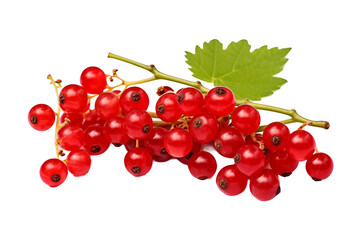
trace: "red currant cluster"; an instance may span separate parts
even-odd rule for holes
[[[58,94],[58,110],[56,114],[48,105],[40,104],[33,107],[28,114],[29,123],[36,130],[43,131],[51,128],[56,118],[56,143],[57,157],[45,161],[40,169],[41,180],[53,188],[63,183],[67,177],[68,171],[75,176],[82,176],[88,173],[91,165],[91,156],[103,154],[112,143],[116,148],[124,145],[128,152],[124,158],[125,167],[130,174],[137,177],[142,176],[149,172],[154,161],[165,162],[174,158],[187,165],[191,175],[201,180],[211,178],[217,171],[217,161],[211,153],[203,150],[204,144],[210,144],[222,156],[234,159],[234,164],[222,168],[217,174],[216,183],[219,189],[227,195],[238,195],[244,191],[249,181],[250,191],[257,199],[265,201],[274,198],[280,191],[279,175],[288,176],[297,168],[298,162],[307,160],[306,169],[311,178],[317,181],[327,178],[332,173],[333,163],[329,156],[317,151],[314,139],[311,134],[301,128],[291,133],[286,125],[280,122],[274,122],[266,126],[262,134],[255,134],[260,124],[260,114],[253,106],[244,104],[236,107],[236,100],[232,91],[224,87],[216,87],[204,94],[195,88],[189,87],[181,89],[175,93],[170,87],[161,87],[158,91],[159,98],[156,104],[156,112],[147,112],[149,97],[143,89],[126,85],[123,91],[115,90],[107,85],[107,75],[98,67],[89,67],[82,72],[80,79],[81,85],[69,84],[58,91],[61,81],[55,81],[49,76]],[[94,109],[90,109],[90,100],[96,96]],[[61,162],[60,157],[65,155],[63,150],[70,151],[65,160]],[[60,117],[60,108],[63,112]]]

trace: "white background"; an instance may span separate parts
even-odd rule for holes
[[[326,239],[331,238],[358,239],[359,193],[358,114],[359,46],[359,13],[354,1],[183,1],[89,1],[1,1],[0,8],[1,131],[0,200],[0,239],[216,239]],[[332,124],[329,130],[307,128],[315,137],[319,150],[327,153],[333,158],[335,166],[332,176],[323,182],[314,182],[306,175],[305,166],[302,162],[292,176],[281,179],[282,193],[270,202],[260,202],[251,195],[248,188],[240,196],[228,197],[216,189],[215,178],[205,181],[198,181],[189,174],[186,166],[174,160],[163,164],[154,163],[153,168],[146,177],[133,178],[123,167],[124,150],[113,148],[101,156],[95,157],[89,174],[80,178],[69,176],[64,184],[54,190],[43,184],[39,176],[40,165],[46,160],[55,156],[53,141],[54,131],[37,132],[28,125],[27,113],[34,104],[45,103],[56,108],[56,98],[52,87],[46,77],[50,72],[55,79],[62,79],[64,84],[79,83],[79,75],[84,68],[94,65],[111,74],[113,68],[119,68],[119,75],[128,80],[136,80],[150,76],[148,72],[106,57],[109,51],[147,64],[155,64],[162,72],[193,80],[185,60],[184,51],[194,52],[195,46],[215,38],[226,44],[246,38],[254,49],[264,45],[283,48],[292,47],[286,67],[279,75],[290,81],[273,95],[263,99],[262,103],[295,109],[304,116],[316,120],[327,120]],[[142,85],[149,92],[152,109],[156,100],[154,90],[161,82]],[[273,120],[282,120],[286,117],[262,112],[263,123]],[[218,157],[219,169],[233,161]],[[291,131],[301,124],[292,124]],[[181,86],[170,83],[176,89]]]

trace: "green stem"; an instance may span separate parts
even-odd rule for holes
[[[195,82],[169,75],[161,72],[156,69],[154,65],[149,65],[143,64],[121,56],[109,52],[108,57],[111,58],[116,59],[133,65],[144,69],[152,73],[154,75],[149,78],[137,81],[129,82],[123,82],[127,86],[132,85],[139,84],[152,81],[159,79],[163,79],[183,84],[199,89],[202,93],[206,94],[210,90],[202,85],[200,81]],[[260,110],[264,110],[284,114],[290,116],[291,118],[286,120],[280,121],[286,124],[296,122],[305,123],[309,123],[309,125],[326,129],[328,129],[330,126],[329,122],[325,121],[315,121],[305,118],[300,115],[293,109],[286,109],[268,105],[253,102],[247,99],[236,100],[236,105],[248,104]],[[262,131],[267,126],[265,125],[259,127],[258,131]]]

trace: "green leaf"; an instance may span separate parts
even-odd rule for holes
[[[231,42],[224,51],[222,43],[215,39],[203,44],[203,49],[196,45],[195,53],[186,52],[187,63],[191,66],[189,69],[193,72],[193,76],[204,81],[212,83],[216,86],[224,86],[230,88],[238,99],[247,98],[251,100],[259,100],[264,97],[272,95],[274,91],[278,90],[281,86],[287,82],[285,79],[273,76],[280,73],[288,59],[285,57],[292,48],[286,48],[282,49],[274,48],[269,49],[267,45],[250,52],[251,47],[245,39],[238,42]]]

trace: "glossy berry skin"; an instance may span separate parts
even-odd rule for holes
[[[84,111],[87,106],[88,100],[88,96],[85,90],[81,86],[73,84],[71,84],[64,87],[59,94],[59,105],[62,110],[66,112],[84,112]]]
[[[197,115],[192,118],[189,124],[189,131],[195,140],[201,143],[207,143],[213,140],[217,137],[219,130],[219,125],[218,121],[216,117],[210,114],[204,113],[202,113]]]
[[[163,94],[158,100],[155,107],[157,116],[163,121],[168,122],[172,122],[176,121],[180,118],[182,114],[181,110],[177,101],[178,97],[175,93],[169,92],[170,93]]]
[[[248,176],[247,176],[238,170],[238,168],[234,165],[228,165],[221,169],[218,173],[216,179],[216,183],[220,191],[221,191],[225,194],[230,196],[234,196],[239,194],[243,192],[246,188],[248,180]]]
[[[152,132],[145,140],[144,138],[144,143],[145,147],[153,157],[153,160],[160,162],[164,162],[169,160],[172,158],[166,151],[164,147],[164,138],[166,134],[168,131],[167,130],[163,128],[157,127],[158,128],[153,128]]]
[[[126,115],[128,113],[132,110],[147,110],[149,103],[149,99],[147,93],[142,89],[138,87],[130,87],[126,89],[125,89],[121,95],[120,98],[120,106],[122,110],[122,113]]]
[[[104,133],[111,142],[117,144],[124,144],[130,140],[129,136],[126,134],[125,119],[124,117],[116,117],[108,120],[105,124],[103,130]]]
[[[192,149],[185,157],[177,158],[178,160],[179,161],[184,164],[187,165],[189,160],[193,155],[201,150],[203,144],[202,144],[197,141],[193,140],[193,145]]]
[[[108,93],[104,93],[97,97],[96,101],[95,102],[95,109],[98,115],[101,119],[107,120],[111,118],[116,117],[120,111],[120,105],[118,97],[113,93],[111,92],[106,92]]]
[[[89,126],[94,125],[98,125],[102,127],[103,127],[106,122],[106,120],[101,119],[96,112],[94,108],[93,110],[91,110],[84,115],[82,124],[81,128],[85,131]]]
[[[49,159],[43,163],[41,167],[40,168],[40,176],[43,182],[51,187],[56,187],[62,184],[66,179],[68,174],[68,170],[67,167],[64,162],[56,158],[52,158],[54,159]]]
[[[255,132],[259,127],[261,119],[260,116],[259,112],[253,107],[245,104],[246,105],[241,105],[239,106],[233,111],[232,116],[232,125],[236,128],[237,128],[240,133],[247,135],[249,135]]]
[[[236,104],[236,100],[234,95],[231,90],[225,87],[215,87],[208,92],[205,97],[205,106],[207,110],[210,113],[218,117],[222,117],[228,115],[233,111]]]
[[[204,99],[203,95],[198,89],[190,87],[189,87],[181,89],[182,90],[177,93],[178,98],[177,99],[180,108],[183,114],[187,116],[193,116],[198,114],[202,111],[204,103]]]
[[[136,177],[138,177],[142,176],[146,174],[150,171],[153,162],[152,158],[150,154],[147,150],[143,148],[137,147],[138,148],[134,148],[127,152],[124,159],[124,163],[126,168],[129,173]]]
[[[91,165],[91,158],[89,154],[84,150],[77,150],[75,151],[71,151],[67,157],[66,162],[69,172],[71,173],[76,177],[83,176],[89,172]]]
[[[275,173],[284,177],[290,176],[292,173],[297,167],[299,162],[290,158],[288,154],[285,150],[280,150],[282,151],[277,151],[270,154],[270,164],[271,168]]]
[[[333,162],[330,156],[324,153],[314,153],[306,162],[306,170],[310,177],[315,181],[319,181],[328,178],[331,174],[333,170]]]
[[[49,129],[50,128],[51,128],[54,123],[55,119],[55,114],[51,107],[45,104],[38,104],[33,107],[30,110],[28,114],[28,119],[30,126],[36,130],[40,131],[44,131]]]
[[[266,126],[263,132],[263,139],[265,146],[269,149],[273,151],[279,151],[284,149],[288,137],[290,133],[288,127],[284,124],[280,122],[273,122]]]
[[[250,177],[251,176],[259,171],[265,167],[265,156],[262,150],[260,150],[257,146],[253,145],[242,145],[237,151],[234,157],[234,160],[236,165],[241,172]]]
[[[191,175],[200,180],[204,180],[210,178],[215,174],[217,167],[217,163],[215,159],[211,153],[205,151],[201,151],[196,153],[189,159],[188,163],[188,167],[191,174]]]
[[[214,147],[219,154],[225,157],[232,158],[235,156],[236,152],[241,146],[245,144],[244,138],[242,134],[241,134],[233,127],[224,127],[222,128],[221,128],[218,135],[214,141],[213,144]]]
[[[250,191],[254,197],[261,201],[267,201],[272,199],[277,195],[280,193],[280,184],[279,179],[276,173],[273,171],[269,169],[264,169],[262,173],[254,176],[250,178]]]
[[[90,94],[100,94],[105,88],[107,83],[106,80],[106,76],[105,74],[100,68],[91,66],[85,69],[82,73],[80,77],[80,82],[85,91]]]
[[[106,136],[103,131],[103,127],[96,125],[92,125],[87,128],[84,133],[84,149],[91,155],[99,155],[103,153],[108,149],[110,145],[110,141]]]
[[[153,126],[153,122],[151,117],[146,111],[142,110],[132,110],[132,111],[128,113],[125,117],[125,121],[126,131],[128,136],[133,139],[144,139],[148,136],[149,136],[152,130]]]
[[[60,123],[64,123],[66,118],[67,119],[71,121],[67,124],[70,125],[80,128],[82,124],[83,120],[83,115],[80,113],[71,113],[65,112],[61,115],[60,119]]]
[[[176,157],[184,157],[190,153],[192,149],[193,145],[193,140],[189,132],[181,128],[174,128],[169,131],[168,131],[164,137],[164,146],[166,150],[171,156]]]
[[[315,150],[316,145],[313,136],[308,132],[304,130],[297,130],[295,131],[289,135],[286,144],[286,149],[292,159],[299,161],[303,161],[308,159],[313,153]]]
[[[84,132],[80,128],[70,125],[66,125],[59,129],[57,136],[57,141],[62,149],[70,151],[78,150],[84,143]]]

